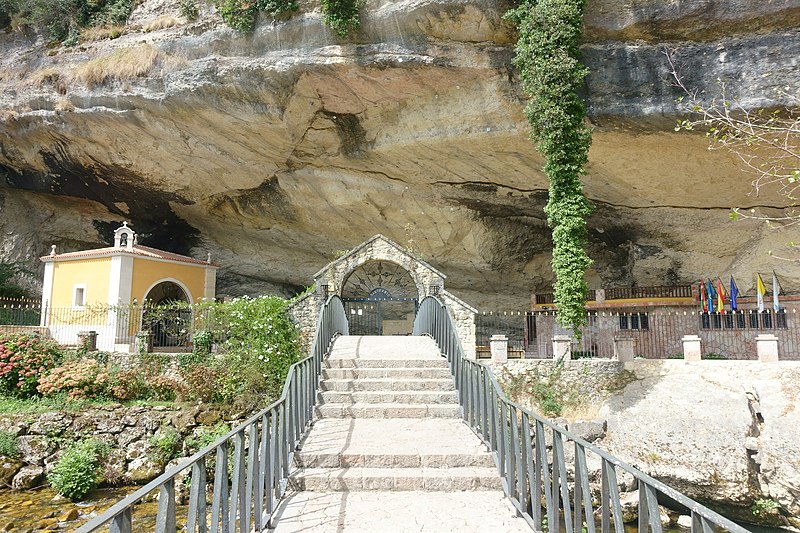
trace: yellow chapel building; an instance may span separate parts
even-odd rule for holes
[[[137,234],[125,223],[114,232],[114,245],[110,247],[57,254],[53,245],[50,255],[41,258],[45,265],[43,285],[41,326],[50,327],[51,335],[61,344],[74,344],[79,331],[92,330],[97,332],[97,348],[103,350],[129,351],[139,324],[126,308],[146,303],[155,305],[167,302],[183,302],[190,304],[215,298],[217,265],[212,264],[209,258],[205,261],[137,244]]]

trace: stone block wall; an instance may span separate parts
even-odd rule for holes
[[[11,433],[15,437],[19,458],[0,457],[0,485],[22,490],[37,487],[44,483],[45,475],[55,467],[63,450],[72,443],[82,439],[91,438],[107,443],[111,449],[103,474],[103,482],[143,484],[163,473],[166,465],[160,461],[152,438],[172,431],[178,435],[178,456],[187,456],[186,438],[195,434],[200,426],[214,426],[225,418],[225,412],[206,406],[194,406],[187,408],[160,406],[147,407],[141,406],[125,407],[119,404],[112,405],[88,409],[77,413],[58,411],[43,413],[39,415],[21,414],[4,415],[0,420],[0,430]]]

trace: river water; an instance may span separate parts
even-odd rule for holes
[[[138,488],[138,487],[101,488],[92,491],[87,499],[81,502],[73,502],[57,496],[51,488],[44,488],[32,491],[14,491],[4,490],[0,491],[0,531],[10,531],[16,533],[26,533],[53,531],[72,531]],[[154,531],[157,503],[154,498],[136,506],[134,513],[134,531],[140,532]],[[782,533],[786,530],[745,525],[748,530],[758,533]],[[178,518],[185,520],[187,506],[177,506]],[[686,529],[671,528],[663,530],[666,533],[686,533]],[[78,515],[72,520],[59,522],[59,519],[74,518],[69,514],[74,509]],[[626,533],[634,533],[638,530],[633,526],[626,526]]]

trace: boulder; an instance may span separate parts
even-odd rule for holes
[[[580,438],[589,442],[593,442],[604,437],[606,433],[607,425],[606,420],[577,420],[574,422],[570,423],[568,428],[569,432]]]
[[[73,416],[69,414],[61,412],[48,412],[40,415],[37,421],[32,424],[28,431],[31,434],[45,435],[52,437],[61,435],[64,431],[72,422]]]
[[[44,478],[44,468],[37,466],[23,466],[14,477],[12,483],[12,488],[16,490],[22,490],[31,489],[40,485]]]
[[[42,435],[25,435],[17,439],[17,445],[20,455],[21,460],[28,464],[43,465],[46,457],[53,453],[56,447],[52,440]]]
[[[117,442],[119,446],[124,447],[128,446],[132,442],[142,438],[145,434],[145,430],[143,427],[135,426],[126,426],[117,436]]]
[[[629,523],[638,519],[639,490],[621,494],[620,497],[620,501],[622,513],[622,518],[624,523]]]
[[[162,469],[161,465],[146,455],[135,458],[129,462],[124,478],[126,482],[137,484],[143,484],[150,481],[162,473]]]
[[[24,463],[15,458],[0,456],[0,486],[9,486],[11,483],[14,477],[24,465]]]
[[[171,424],[180,432],[184,433],[196,427],[197,423],[195,419],[196,415],[199,410],[196,406],[192,409],[179,411],[169,418]]]
[[[692,526],[692,517],[689,515],[680,515],[677,520],[676,524],[679,528],[691,530]]]

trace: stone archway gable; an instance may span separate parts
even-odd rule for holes
[[[446,276],[424,261],[398,244],[382,235],[378,234],[361,244],[342,257],[332,262],[315,275],[316,283],[328,285],[331,292],[340,293],[349,274],[366,263],[372,261],[387,261],[398,264],[409,272],[417,287],[418,292],[421,298],[428,292],[426,288],[434,284],[441,286]]]

